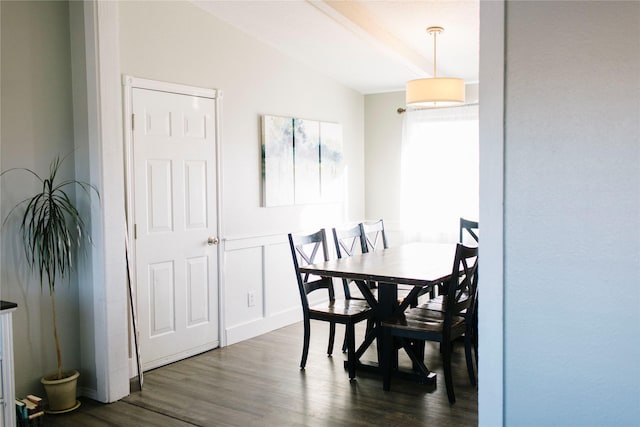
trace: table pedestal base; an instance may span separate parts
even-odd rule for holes
[[[437,374],[431,370],[427,376],[426,376],[416,371],[407,369],[398,368],[393,371],[392,376],[403,379],[416,382],[420,384],[436,385]],[[364,362],[358,361],[356,368],[356,372],[360,371],[374,373],[380,375],[382,374],[380,366],[377,362],[369,361]],[[347,361],[344,361],[344,368],[348,370]]]

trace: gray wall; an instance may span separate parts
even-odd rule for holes
[[[505,330],[505,421],[507,425],[637,425],[640,415],[640,227],[640,2],[531,2],[513,1],[507,3],[506,21],[504,250],[505,278],[504,326]]]
[[[69,154],[74,150],[72,97],[71,89],[68,6],[66,2],[14,2],[2,1],[1,71],[2,98],[1,167],[3,171],[13,167],[26,167],[46,176],[51,161],[55,156]],[[56,369],[55,349],[51,325],[51,310],[47,286],[41,293],[39,279],[28,274],[23,258],[21,243],[17,240],[18,216],[12,216],[2,229],[2,251],[0,285],[0,298],[16,302],[20,306],[14,314],[15,371],[17,396],[29,393],[42,394],[39,377]],[[61,281],[56,287],[56,304],[63,361],[65,368],[79,368],[79,344],[77,339],[79,312],[76,280],[73,276],[69,283]],[[13,173],[3,176],[1,183],[2,219],[6,216],[11,207],[39,188],[38,182],[26,173]],[[63,164],[63,176],[72,177],[74,172],[73,159]]]

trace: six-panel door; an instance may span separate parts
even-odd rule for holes
[[[134,88],[132,94],[134,129],[133,134],[135,219],[136,229],[135,249],[136,253],[137,300],[142,366],[145,371],[219,346],[218,315],[216,214],[215,103],[214,99],[144,89]]]

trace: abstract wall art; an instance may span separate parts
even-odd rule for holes
[[[264,115],[262,119],[262,168],[263,206],[268,207],[325,202],[336,202],[342,200],[344,166],[342,146],[342,128],[340,124],[299,118]]]

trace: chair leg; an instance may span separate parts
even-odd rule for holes
[[[443,365],[445,377],[445,381],[448,398],[450,403],[452,404],[456,402],[453,386],[451,364],[451,355],[452,349],[451,342],[443,342],[441,346],[442,353],[443,359]]]
[[[393,337],[390,331],[384,329],[381,350],[379,353],[379,357],[381,354],[381,367],[383,375],[383,390],[387,391],[390,390],[390,386],[392,366],[392,353],[394,352],[394,348]]]
[[[347,352],[347,333],[345,329],[345,333],[342,346],[342,352],[345,353]]]
[[[476,363],[477,364],[479,363],[478,354],[478,311],[477,306],[475,312],[474,310],[473,321],[473,344],[475,353]],[[477,305],[477,300],[476,303]]]
[[[335,334],[336,326],[335,322],[330,322],[330,327],[329,340],[327,352],[328,355],[332,355],[335,337]]]
[[[347,360],[349,379],[351,380],[355,379],[356,375],[356,369],[355,346],[355,326],[352,322],[346,325],[347,351]]]
[[[478,353],[478,343],[477,330],[473,337],[473,344],[475,355],[476,364],[480,363],[479,362]]]
[[[474,371],[472,350],[473,344],[473,337],[471,334],[465,333],[464,341],[465,349],[465,356],[467,367],[469,377],[471,385],[476,386],[476,379]]]
[[[477,318],[473,328],[473,344],[475,355],[476,364],[480,363],[479,362],[478,355],[478,335],[477,322]]]
[[[303,322],[304,326],[304,330],[303,349],[302,356],[300,364],[300,369],[304,369],[307,361],[310,339],[310,320],[305,318]]]

